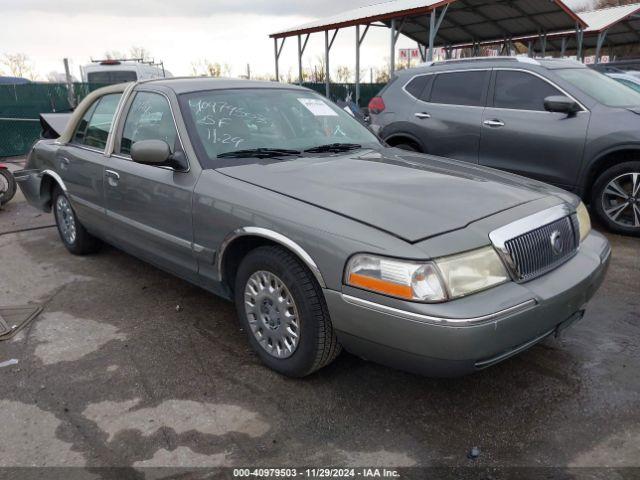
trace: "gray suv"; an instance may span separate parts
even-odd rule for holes
[[[611,231],[640,236],[640,94],[577,62],[566,60],[536,60],[524,57],[482,58],[431,63],[414,69],[401,71],[369,105],[373,129],[391,146],[447,157],[505,170],[544,181],[574,192],[590,204],[593,212]]]

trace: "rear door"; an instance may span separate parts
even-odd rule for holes
[[[482,138],[480,153],[480,164],[509,171],[567,188],[571,188],[576,184],[582,159],[590,112],[585,109],[572,117],[565,114],[547,112],[544,107],[544,99],[549,96],[558,95],[566,95],[562,90],[543,77],[528,71],[513,69],[495,69],[489,102],[484,112]]]
[[[169,98],[160,92],[138,91],[130,102],[117,136],[115,153],[109,160],[109,164],[105,170],[105,192],[107,215],[111,221],[119,242],[127,249],[139,256],[186,279],[196,279],[197,263],[193,251],[192,199],[194,186],[200,171],[193,161],[188,171],[179,171],[171,168],[139,164],[133,161],[130,154],[132,145],[141,140],[162,140],[168,144],[173,154],[185,155],[177,128]]]
[[[412,122],[418,129],[421,141],[427,153],[456,159],[473,163],[478,163],[482,117],[490,79],[490,70],[479,69],[465,71],[443,72],[431,75],[414,107]]]
[[[106,223],[103,186],[103,170],[107,160],[105,153],[108,137],[119,102],[121,98],[121,93],[111,93],[98,98],[87,110],[78,125],[71,141],[59,149],[56,158],[57,170],[68,190],[68,194],[76,214],[81,222],[90,230],[98,230],[103,231]]]

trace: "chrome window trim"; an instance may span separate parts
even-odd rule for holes
[[[174,171],[180,173],[189,173],[191,170],[191,163],[183,142],[175,117],[175,113],[169,97],[164,92],[153,90],[142,89],[135,91],[136,94],[141,93],[147,93],[160,95],[164,97],[168,104],[179,143],[188,165],[187,170],[177,170],[171,167],[162,166],[160,167],[149,165],[147,165],[153,168],[160,168]],[[113,140],[112,152],[106,156],[119,158],[125,160],[133,161],[130,155],[123,154],[119,152],[115,154],[115,137]],[[124,116],[122,126],[123,133],[127,117],[128,116]],[[115,136],[115,131],[109,134]],[[131,105],[127,111],[128,115]]]
[[[93,147],[89,147],[87,146],[74,143],[68,143],[68,144],[64,146],[73,147],[83,150],[101,154],[105,156],[105,150],[103,150]]]
[[[115,134],[116,128],[119,124],[125,106],[130,96],[136,85],[136,83],[132,83],[124,90],[122,94],[121,99],[116,110],[107,141],[107,143],[104,154],[109,157],[113,153],[115,146]]]
[[[459,105],[455,104],[444,104],[440,103],[428,102],[416,97],[410,93],[406,90],[406,86],[410,83],[415,79],[419,77],[453,73],[463,73],[467,72],[478,71],[491,72],[492,69],[487,67],[483,68],[462,69],[456,70],[444,70],[435,72],[431,72],[419,74],[413,76],[402,86],[402,90],[410,97],[416,100],[428,105],[443,106],[460,107],[473,108],[485,108],[485,106]]]
[[[240,237],[247,236],[256,236],[266,238],[274,241],[292,250],[306,265],[310,270],[322,288],[326,288],[326,284],[317,265],[310,255],[297,243],[285,236],[279,233],[265,228],[257,227],[242,227],[234,231],[225,237],[216,254],[215,263],[215,268],[219,279],[223,282],[223,274],[222,270],[224,254],[228,246],[235,240]]]
[[[391,307],[349,295],[341,294],[343,300],[347,303],[383,314],[389,315],[413,322],[440,326],[457,327],[464,327],[475,326],[487,323],[498,321],[510,315],[524,311],[537,305],[537,301],[534,298],[508,308],[489,314],[477,317],[463,318],[454,318],[440,317],[416,313]]]
[[[505,264],[514,282],[519,280],[514,277],[514,273],[517,269],[506,246],[507,242],[512,239],[576,213],[576,209],[568,204],[564,203],[523,218],[490,232],[489,237],[494,247]]]
[[[561,92],[563,94],[574,101],[583,109],[577,114],[590,111],[579,101],[572,95],[552,81],[536,72],[520,68],[499,67],[495,67],[493,71],[514,71],[529,74],[542,80]],[[492,106],[487,108],[498,110],[518,111],[529,112],[537,112],[550,114],[555,112],[550,112],[537,110],[517,109],[512,109],[501,107],[496,107]],[[494,98],[495,96],[495,82],[494,84]]]
[[[64,146],[71,146],[96,153],[100,153],[106,156],[109,156],[108,152],[112,141],[113,132],[119,118],[119,114],[123,105],[123,101],[125,100],[125,96],[136,84],[131,84],[121,92],[110,92],[100,96],[85,110],[84,114],[96,103],[100,101],[105,97],[109,95],[120,95],[121,97],[116,108],[110,127],[104,150],[76,143],[72,140],[75,138],[75,133],[69,142]],[[79,127],[76,123],[74,131]]]

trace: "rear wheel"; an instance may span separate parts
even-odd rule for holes
[[[12,174],[9,170],[4,169],[0,169],[0,206],[1,206],[9,202],[14,196],[16,192],[16,183],[14,178]]]
[[[90,234],[80,222],[77,217],[66,194],[59,188],[59,187],[55,187],[52,197],[54,214],[58,231],[61,239],[68,251],[76,255],[83,255],[96,252],[100,246],[100,241],[95,237]]]
[[[601,222],[612,231],[617,233],[640,236],[640,161],[633,161],[617,165],[607,170],[599,177],[594,185],[591,203],[593,210]]]
[[[247,334],[252,347],[267,366],[282,374],[293,377],[302,377],[308,375],[332,362],[341,350],[333,329],[322,290],[305,265],[285,249],[275,246],[265,246],[253,250],[243,259],[236,275],[235,288],[235,300],[239,319]]]

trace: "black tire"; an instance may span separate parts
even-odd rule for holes
[[[235,301],[239,319],[249,339],[249,343],[264,363],[272,369],[284,375],[297,378],[306,376],[329,364],[337,357],[341,350],[331,322],[328,310],[321,288],[307,267],[296,257],[283,248],[276,246],[264,246],[251,251],[241,262],[235,280]],[[284,359],[274,357],[262,347],[253,332],[245,308],[245,288],[251,276],[258,271],[265,271],[276,275],[288,289],[295,303],[298,312],[299,334],[297,347],[291,356]]]
[[[4,169],[0,169],[0,174],[3,178],[0,181],[2,181],[2,185],[0,187],[0,206],[2,206],[9,202],[14,196],[16,192],[16,183],[12,173],[8,170]],[[6,182],[6,190],[4,185]]]
[[[53,191],[52,198],[52,207],[59,235],[61,240],[69,252],[75,255],[85,255],[97,252],[100,248],[101,244],[100,240],[90,234],[78,219],[74,210],[70,206],[70,213],[73,217],[73,221],[75,226],[75,239],[71,241],[65,237],[61,227],[60,214],[57,207],[59,197],[64,198],[69,205],[71,205],[67,196],[60,188],[56,186]]]
[[[591,208],[598,220],[609,230],[616,233],[627,235],[640,236],[640,226],[636,227],[631,222],[627,225],[620,224],[621,220],[627,219],[629,221],[635,223],[635,219],[633,216],[634,201],[637,213],[640,208],[640,192],[637,192],[635,198],[630,194],[631,199],[628,207],[621,214],[619,221],[615,221],[606,213],[604,204],[607,200],[605,196],[605,191],[607,187],[613,180],[636,173],[640,175],[640,161],[631,161],[616,165],[608,169],[598,177],[592,189]],[[632,189],[628,188],[629,193],[633,194]],[[624,201],[621,196],[618,201]],[[640,213],[636,214],[640,217]]]

